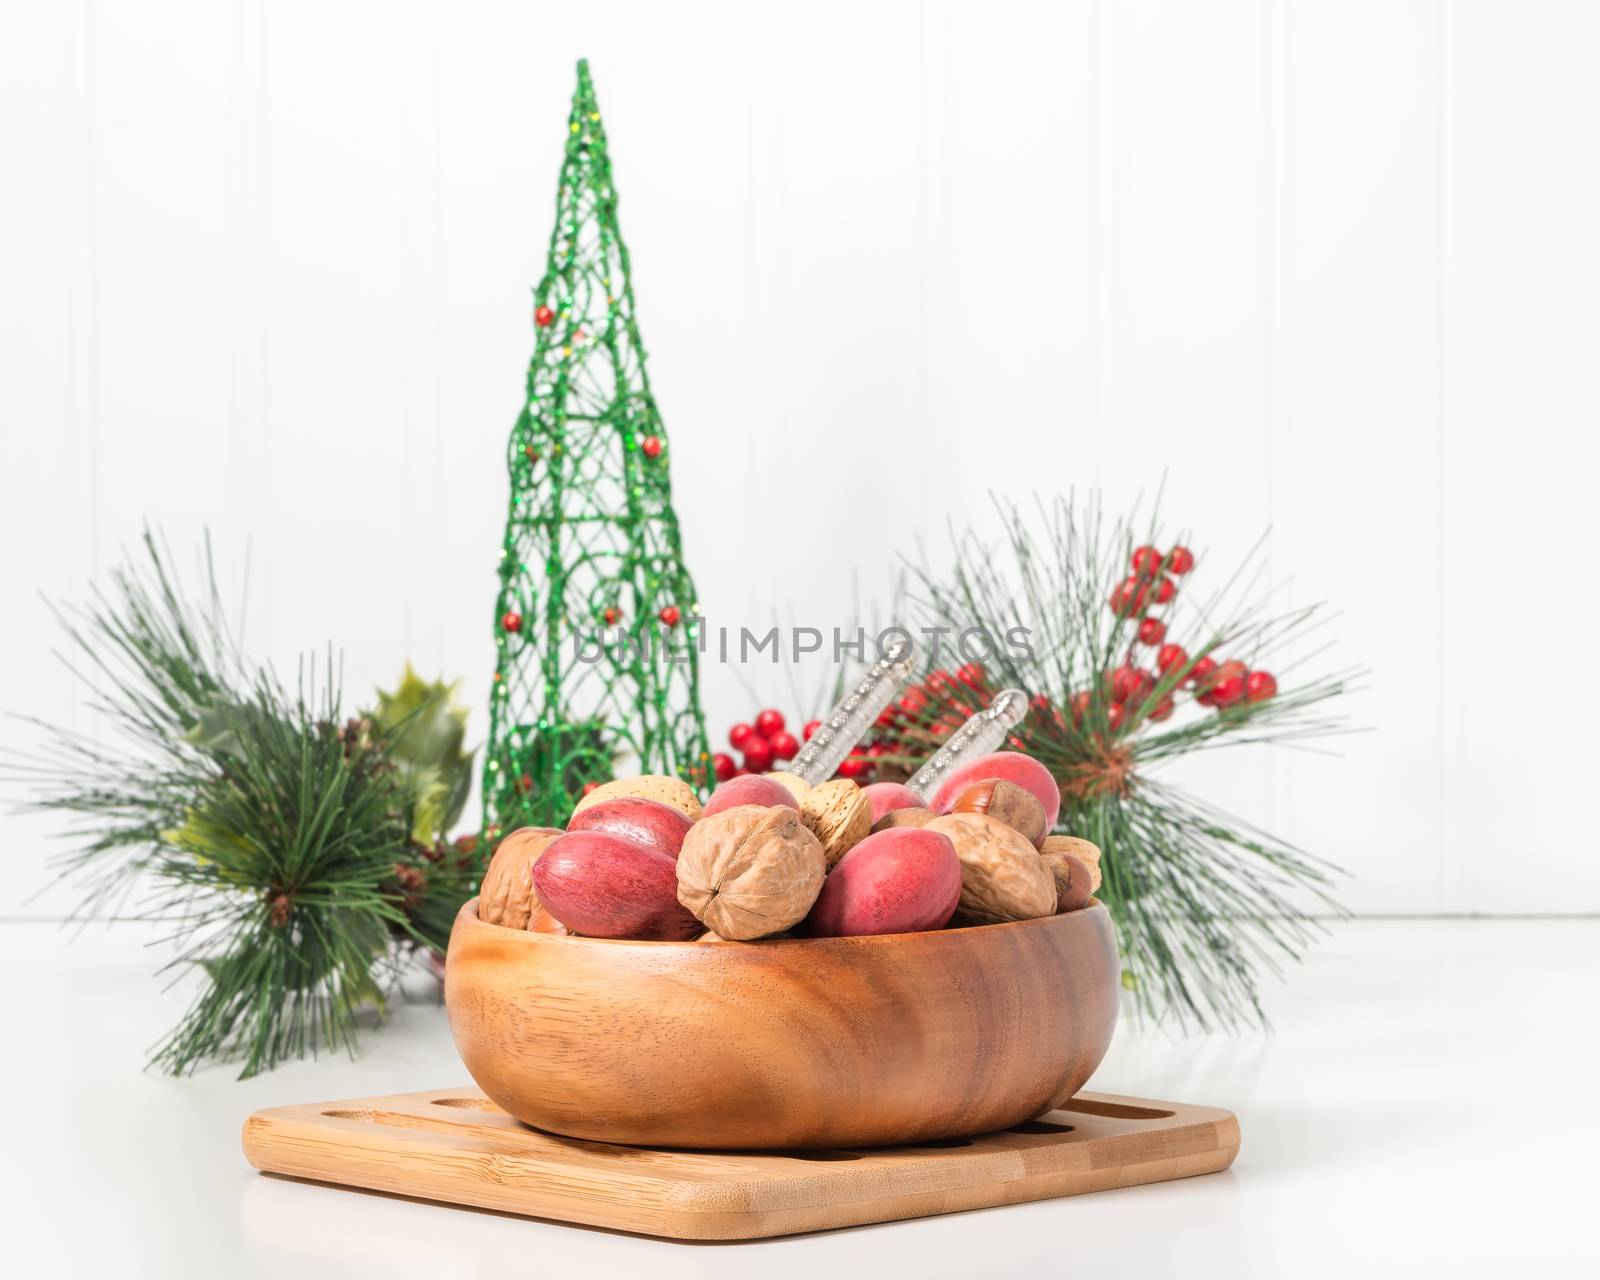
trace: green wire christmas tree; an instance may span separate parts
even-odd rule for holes
[[[621,238],[606,137],[586,61],[579,62],[546,272],[535,293],[536,347],[508,457],[511,485],[495,621],[497,650],[483,788],[486,830],[563,823],[586,784],[605,781],[621,770],[680,775],[699,785],[706,779],[710,761],[698,688],[697,596],[683,561],[677,520],[671,502],[667,443],[651,391],[635,314],[628,252]]]

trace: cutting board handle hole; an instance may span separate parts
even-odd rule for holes
[[[492,1113],[503,1113],[500,1107],[484,1098],[460,1097],[432,1099],[432,1105],[461,1109],[466,1109]]]
[[[1030,1120],[1011,1127],[1008,1132],[1023,1134],[1053,1134],[1068,1133],[1073,1131],[1073,1126],[1041,1120]]]

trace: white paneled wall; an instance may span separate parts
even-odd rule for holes
[[[849,622],[859,597],[881,597],[893,553],[987,514],[987,492],[1102,486],[1118,504],[1166,479],[1166,514],[1223,562],[1273,526],[1271,576],[1284,604],[1327,598],[1340,606],[1338,661],[1370,663],[1369,689],[1350,709],[1371,730],[1331,756],[1242,754],[1189,769],[1194,785],[1355,872],[1343,896],[1367,912],[1600,911],[1600,855],[1583,800],[1594,758],[1581,699],[1584,645],[1595,626],[1589,482],[1596,455],[1600,194],[1591,136],[1600,113],[1600,7],[1573,0],[1002,2],[625,3],[36,0],[0,16],[0,368],[3,706],[85,726],[38,593],[79,595],[150,518],[184,551],[209,526],[234,588],[247,580],[250,647],[283,665],[332,639],[354,693],[414,662],[460,676],[475,707],[485,699],[507,440],[531,346],[529,290],[542,270],[575,57],[588,55],[606,111],[652,374],[674,446],[674,490],[703,604],[719,622]],[[48,823],[9,818],[0,912],[59,910],[58,895],[17,906],[40,883]],[[714,729],[750,711],[751,694],[790,703],[782,672],[710,670],[705,693]]]

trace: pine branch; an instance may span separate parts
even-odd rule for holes
[[[146,533],[145,560],[118,568],[90,608],[57,611],[91,688],[91,704],[110,720],[113,745],[41,724],[42,748],[7,771],[31,789],[31,808],[66,815],[70,851],[54,861],[60,876],[80,889],[76,917],[98,914],[143,889],[137,917],[168,924],[175,956],[164,969],[179,978],[199,972],[201,986],[182,1020],[152,1051],[152,1063],[175,1075],[214,1059],[237,1059],[248,1077],[289,1057],[355,1044],[358,1009],[384,1006],[380,975],[398,945],[443,948],[455,910],[476,886],[477,858],[439,842],[436,831],[453,819],[471,759],[460,752],[460,713],[448,704],[448,690],[409,679],[379,712],[343,721],[334,661],[304,663],[294,693],[241,659],[222,611],[207,543],[201,591],[186,593],[161,542]],[[419,799],[426,793],[430,817],[418,833]]]
[[[1185,574],[1170,606],[1118,610],[1107,602],[1129,574],[1137,526],[1144,546],[1160,544],[1159,499],[1146,517],[1108,521],[1097,498],[1039,500],[1028,517],[1013,503],[996,499],[1003,535],[993,544],[953,528],[948,561],[909,560],[900,613],[908,625],[1001,637],[1013,626],[1029,630],[1027,647],[1000,647],[953,674],[930,658],[921,680],[927,706],[887,717],[873,745],[879,764],[909,769],[1000,688],[1021,688],[1032,706],[1010,743],[1050,767],[1064,791],[1059,829],[1089,839],[1102,849],[1100,895],[1116,921],[1129,1001],[1136,1013],[1201,1028],[1263,1022],[1257,974],[1299,957],[1323,926],[1310,913],[1339,910],[1330,895],[1336,869],[1150,776],[1156,767],[1198,752],[1236,746],[1302,747],[1354,731],[1330,705],[1353,687],[1362,672],[1351,669],[1294,680],[1309,662],[1301,650],[1321,635],[1329,612],[1319,605],[1273,614],[1263,582],[1263,539],[1210,595],[1199,595],[1199,574]],[[1256,670],[1274,660],[1282,687],[1261,697],[1208,708],[1196,700],[1216,688],[1202,663],[1236,657]],[[1140,646],[1141,617],[1159,615],[1170,637],[1188,641],[1182,662],[1155,671],[1155,646]],[[1158,572],[1142,593],[1135,573],[1129,598],[1153,602]]]

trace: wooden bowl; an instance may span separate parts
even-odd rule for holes
[[[492,1100],[526,1124],[571,1137],[635,1145],[750,1149],[848,1147],[918,1142],[1002,1130],[1060,1105],[1086,1083],[1108,1046],[1117,1014],[1119,970],[1112,924],[1103,905],[1022,923],[884,936],[704,943],[610,941],[513,930],[481,922],[473,899],[457,915],[446,961],[446,1002],[455,1043],[474,1080]]]

